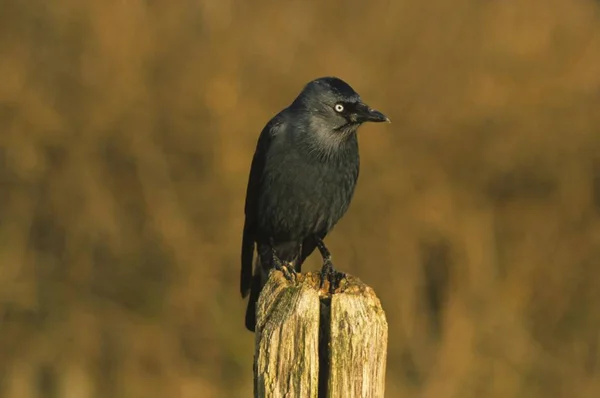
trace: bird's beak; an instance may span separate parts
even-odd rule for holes
[[[371,108],[367,105],[363,103],[359,103],[356,108],[357,112],[357,117],[358,121],[363,122],[386,122],[391,123],[390,119],[382,113],[376,110]]]

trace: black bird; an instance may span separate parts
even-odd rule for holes
[[[253,332],[255,328],[255,309],[259,294],[267,278],[269,270],[273,268],[279,269],[289,278],[296,272],[300,272],[302,263],[317,247],[323,257],[322,282],[327,277],[332,285],[337,274],[333,268],[330,254],[323,242],[326,235],[346,212],[353,196],[359,172],[359,151],[356,131],[363,122],[390,122],[385,115],[367,106],[356,92],[344,81],[335,77],[324,77],[309,82],[291,105],[284,109],[270,120],[260,134],[253,159],[246,193],[245,216],[241,253],[241,271],[240,290],[243,298],[250,294],[245,320],[246,328]],[[255,243],[258,251],[257,265],[253,276],[252,271]]]

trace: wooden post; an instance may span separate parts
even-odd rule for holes
[[[372,289],[353,276],[347,275],[333,295],[328,293],[328,283],[320,290],[320,273],[298,274],[294,282],[287,281],[280,271],[272,271],[258,301],[255,340],[254,379],[254,394],[256,398],[286,397],[335,398],[378,398],[384,396],[385,376],[388,331],[386,317],[379,300]]]

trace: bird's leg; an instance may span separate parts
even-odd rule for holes
[[[325,245],[322,239],[316,236],[316,245],[321,254],[323,261],[323,265],[321,271],[321,277],[320,288],[322,288],[326,278],[330,283],[330,293],[333,293],[337,288],[341,279],[346,275],[343,273],[335,270],[332,263],[331,254]]]
[[[286,279],[289,281],[291,281],[295,280],[296,275],[296,271],[292,265],[282,262],[277,256],[274,249],[272,249],[272,258],[274,266],[275,269],[281,271]]]
[[[316,245],[321,254],[323,260],[323,264],[321,272],[322,273],[321,288],[323,281],[324,277],[335,271],[334,270],[331,255],[321,238],[316,238]]]

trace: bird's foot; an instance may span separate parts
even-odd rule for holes
[[[321,270],[321,275],[320,288],[321,290],[324,286],[326,278],[329,282],[329,291],[332,295],[339,287],[341,280],[345,277],[344,273],[336,271],[333,266],[331,254],[320,237],[316,237],[316,245],[320,252],[323,258],[323,266]]]
[[[296,280],[297,272],[293,266],[293,265],[289,263],[285,263],[280,260],[275,256],[273,257],[274,261],[274,268],[279,271],[281,271],[284,276],[288,281],[293,282]]]
[[[320,285],[320,289],[322,289],[324,285],[326,278],[328,281],[329,277],[329,274],[334,270],[332,262],[329,260],[325,260],[322,267],[321,272]]]
[[[342,279],[346,277],[345,273],[337,271],[334,269],[332,261],[328,259],[324,261],[323,266],[321,270],[321,274],[320,289],[323,289],[326,279],[329,283],[329,293],[332,294],[337,290]]]
[[[345,278],[346,278],[346,274],[343,272],[338,271],[334,270],[334,272],[329,276],[330,284],[330,293],[333,294],[340,286],[341,281]]]

